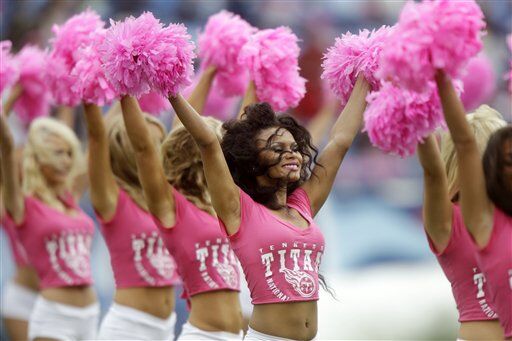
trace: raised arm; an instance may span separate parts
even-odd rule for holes
[[[448,190],[448,183],[444,167],[435,137],[431,135],[426,138],[424,142],[418,145],[418,157],[423,170],[424,187],[423,217],[425,230],[435,246],[437,252],[442,252],[448,245],[450,238],[451,230],[452,210]]]
[[[189,103],[198,113],[202,114],[205,106],[217,71],[214,66],[208,66],[202,73],[200,77],[199,81],[188,98]],[[175,117],[172,124],[172,128],[175,128],[180,122],[179,118]]]
[[[327,145],[318,157],[318,165],[314,167],[312,177],[301,187],[305,190],[309,197],[313,214],[316,215],[326,200],[331,189],[339,168],[344,157],[361,127],[363,118],[363,113],[366,107],[366,96],[369,90],[369,83],[360,75],[356,82],[351,95],[347,103],[332,129],[330,135]]]
[[[201,153],[203,162],[203,166],[213,206],[217,214],[225,225],[229,234],[234,234],[238,229],[240,222],[240,215],[239,188],[234,182],[223,154],[220,143],[215,133],[211,130],[200,116],[188,102],[180,95],[173,97],[169,97],[172,106],[183,124],[194,139]]]
[[[481,157],[475,137],[466,119],[466,114],[462,104],[456,93],[451,80],[443,73],[440,70],[436,76],[436,80],[446,122],[456,149],[458,165],[458,176],[460,184],[460,192],[459,196],[460,200],[461,210],[466,227],[479,247],[486,246],[491,235],[493,218],[493,207],[491,202],[487,196],[483,167]]]
[[[174,198],[172,192],[172,186],[167,182],[159,154],[150,134],[147,123],[136,99],[130,96],[124,96],[121,100],[121,104],[124,121],[129,138],[135,153],[139,179],[141,183],[149,210],[165,227],[173,227],[175,224],[175,213]]]
[[[257,102],[258,101],[256,93],[256,87],[254,81],[250,81],[241,104],[240,109],[237,115],[237,119],[240,119],[246,107]]]
[[[8,97],[3,105],[3,110],[2,114],[6,116],[7,117],[9,116],[13,108],[15,103],[21,95],[23,91],[23,90],[22,86],[18,83],[19,84],[14,85],[11,89]]]
[[[15,154],[14,141],[4,115],[0,115],[0,149],[1,151],[0,162],[3,184],[2,195],[5,209],[13,219],[16,224],[20,224],[24,218],[24,200],[18,174],[18,165],[16,161]]]
[[[308,125],[308,130],[310,133],[313,145],[318,146],[322,143],[328,130],[332,123],[335,111],[339,104],[336,100],[332,99],[327,99],[325,103],[322,106],[318,114],[313,117],[310,121]]]
[[[84,104],[85,120],[86,120],[89,144],[88,157],[88,170],[90,186],[91,202],[97,213],[105,220],[110,220],[115,213],[119,192],[119,188],[117,184],[111,168],[109,149],[109,143],[104,121],[101,110],[97,105],[91,104]]]

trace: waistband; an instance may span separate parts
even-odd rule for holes
[[[254,340],[273,341],[296,341],[296,340],[270,335],[259,332],[253,329],[249,326],[248,329],[245,339],[250,340]]]
[[[87,306],[83,307],[78,307],[60,303],[46,299],[42,295],[38,295],[35,305],[36,307],[39,306],[45,307],[66,315],[69,316],[81,318],[86,318],[94,316],[100,314],[100,305],[96,302]]]
[[[175,324],[176,320],[176,314],[172,313],[165,319],[160,318],[137,309],[133,308],[113,302],[110,311],[115,314],[117,314],[126,319],[138,322],[142,322],[152,326],[156,328],[163,329],[167,329]]]

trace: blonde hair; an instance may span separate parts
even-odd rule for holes
[[[115,178],[120,187],[135,201],[138,206],[147,211],[148,209],[144,195],[142,186],[139,179],[134,150],[132,146],[127,133],[122,115],[118,114],[108,116],[105,120],[109,142],[109,148],[111,168]],[[155,124],[162,130],[163,136],[165,133],[165,129],[161,122],[154,117],[144,114],[144,118],[148,124]]]
[[[161,149],[164,169],[168,182],[187,198],[191,202],[200,209],[216,217],[216,214],[212,206],[210,194],[209,194],[200,151],[192,137],[183,126],[180,124],[170,132],[162,144]],[[221,122],[211,117],[203,117],[208,126],[215,132],[219,140],[222,138]]]
[[[488,141],[493,132],[506,125],[500,113],[487,105],[482,105],[472,113],[466,116],[468,122],[472,130],[481,156],[482,156]],[[444,132],[441,136],[441,155],[444,163],[448,181],[448,189],[450,198],[453,199],[459,191],[458,170],[458,163],[454,144],[449,132]]]
[[[53,118],[36,118],[31,124],[28,133],[26,145],[24,149],[22,165],[23,173],[22,189],[24,194],[30,196],[36,195],[46,203],[50,205],[57,205],[59,204],[51,188],[49,188],[45,178],[40,168],[41,163],[52,165],[56,165],[57,161],[51,151],[47,146],[47,138],[51,135],[57,136],[63,140],[69,145],[71,150],[72,166],[62,189],[67,192],[71,192],[75,176],[85,169],[83,154],[80,148],[80,143],[74,132],[66,125],[54,119]]]

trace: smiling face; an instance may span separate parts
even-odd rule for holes
[[[260,150],[258,164],[263,168],[267,168],[265,174],[257,177],[258,183],[263,186],[273,185],[277,181],[283,181],[286,183],[299,181],[300,179],[303,161],[303,157],[299,151],[299,147],[292,134],[287,130],[283,128],[271,127],[263,130],[257,135],[256,140],[257,148]]]
[[[37,159],[38,163],[39,163],[41,172],[49,185],[52,186],[58,186],[64,184],[70,174],[74,162],[72,148],[67,141],[55,134],[49,134],[44,138],[46,153]]]

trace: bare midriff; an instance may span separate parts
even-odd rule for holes
[[[174,310],[175,304],[175,294],[173,286],[165,286],[163,287],[148,287],[126,288],[117,289],[114,300],[118,304],[132,308],[162,319],[167,319]]]
[[[78,307],[86,307],[96,302],[97,298],[92,286],[86,285],[82,286],[74,286],[42,289],[40,292],[42,296],[48,300],[67,305]]]
[[[306,302],[274,303],[268,304],[261,304],[255,305],[251,319],[249,324],[252,329],[261,333],[279,337],[297,340],[311,340],[316,336],[318,327],[317,318],[317,301],[308,301]]]
[[[243,324],[243,320],[241,308],[239,300],[239,292],[228,290],[221,290],[194,295],[191,298],[191,309],[189,317],[189,321],[193,326],[206,331],[223,331],[238,334],[242,328]]]
[[[39,282],[36,271],[33,267],[27,266],[21,266],[16,268],[16,272],[14,277],[14,281],[19,285],[29,289],[35,292],[39,292]]]
[[[504,340],[504,335],[503,330],[499,324],[498,320],[491,320],[489,321],[476,321],[462,322],[459,331],[458,338],[464,340]]]

